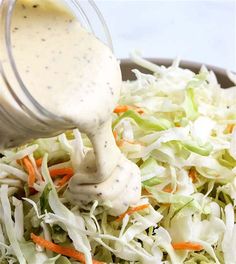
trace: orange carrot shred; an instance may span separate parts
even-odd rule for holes
[[[70,179],[72,176],[71,174],[66,174],[68,175],[63,176],[63,178],[59,180],[57,184],[58,186],[62,186],[66,184]]]
[[[114,129],[113,134],[115,141],[119,140],[118,139],[118,134],[116,130],[115,131]]]
[[[165,192],[170,193],[174,190],[169,186],[166,186],[163,190]]]
[[[33,187],[34,184],[36,179],[36,174],[33,166],[28,156],[26,157],[25,157],[22,159],[28,173],[28,183],[29,187]]]
[[[228,124],[226,128],[226,132],[229,134],[231,134],[232,133],[235,126],[235,124]]]
[[[126,212],[120,215],[116,220],[118,222],[122,220],[125,216],[126,214],[130,215],[134,213],[135,212],[137,212],[145,209],[149,207],[149,204],[143,204],[145,205],[141,205],[136,207],[132,207],[126,211]]]
[[[123,146],[125,141],[122,139],[121,140],[117,140],[116,143],[118,147],[122,147]]]
[[[74,173],[73,169],[69,167],[68,168],[64,168],[52,169],[49,170],[50,174],[51,177],[54,178],[58,176],[71,175],[71,177]]]
[[[139,114],[143,114],[144,112],[144,110],[139,108],[136,110]]]
[[[177,243],[172,243],[172,247],[176,250],[186,250],[199,251],[203,250],[203,246],[197,243],[187,242],[175,242]]]
[[[188,174],[190,178],[191,178],[193,183],[195,183],[197,180],[197,173],[195,169],[196,168],[192,168],[189,170],[189,174]]]
[[[138,107],[126,105],[120,105],[116,107],[113,112],[118,114],[123,113],[129,110],[135,110],[137,113],[142,114],[144,113],[144,110]]]
[[[31,238],[34,243],[39,245],[51,251],[65,256],[70,257],[81,262],[85,264],[85,258],[84,254],[72,248],[61,246],[52,242],[48,241],[43,238],[32,233],[31,234]],[[98,260],[93,260],[92,263],[95,264],[105,264],[104,262],[96,261]]]
[[[35,160],[37,168],[38,166],[39,168],[42,164],[43,158],[40,158]]]
[[[120,105],[116,107],[113,112],[116,113],[122,113],[127,111],[131,108],[129,106],[125,105]]]
[[[151,193],[147,190],[145,189],[146,188],[142,189],[142,195],[151,195]]]
[[[118,140],[117,139],[116,143],[118,147],[121,147],[126,143],[134,145],[139,145],[143,146],[145,145],[141,142],[137,141],[133,141],[122,139]]]

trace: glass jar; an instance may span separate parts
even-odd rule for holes
[[[16,1],[10,0],[0,0],[0,149],[18,145],[35,138],[42,137],[48,137],[56,135],[66,130],[75,127],[71,123],[61,117],[56,115],[43,107],[34,97],[29,91],[28,87],[25,84],[24,79],[19,72],[18,66],[13,53],[12,34],[12,30],[11,25]],[[112,49],[112,42],[105,22],[101,14],[95,4],[92,0],[85,0],[81,1],[73,0],[56,0],[54,1],[68,9],[86,30],[93,34]],[[35,6],[40,0],[30,0]],[[43,2],[48,0],[41,0]]]

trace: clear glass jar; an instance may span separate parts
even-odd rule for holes
[[[11,33],[11,23],[14,11],[15,1],[11,0],[0,0],[0,149],[15,146],[35,138],[42,137],[49,137],[58,134],[67,129],[73,128],[74,125],[44,108],[30,93],[21,76],[17,68],[17,64],[12,51]],[[92,0],[85,0],[81,1],[73,0],[54,0],[67,7],[73,13],[80,23],[84,27],[112,49],[112,42],[105,22],[101,14],[95,4]]]

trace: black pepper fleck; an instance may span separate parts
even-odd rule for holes
[[[36,4],[36,5],[31,6],[34,8],[38,8],[39,5]]]
[[[102,193],[101,192],[96,195],[98,196],[102,196]]]
[[[123,167],[118,164],[117,167],[118,169],[123,170]]]
[[[109,88],[111,95],[114,95],[114,92],[112,87],[110,86]]]
[[[43,38],[42,37],[41,41],[44,42],[47,40]]]
[[[104,126],[105,121],[103,120],[99,120],[99,126],[100,128],[103,124]]]
[[[97,188],[99,186],[95,185],[94,184],[94,188]]]
[[[104,148],[107,148],[108,143],[109,142],[105,141],[104,146]]]
[[[23,16],[23,18],[27,19],[27,16]]]
[[[116,182],[119,183],[120,182],[119,179],[116,179]]]

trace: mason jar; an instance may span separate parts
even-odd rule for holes
[[[20,0],[16,1],[10,0],[0,0],[0,149],[11,147],[15,146],[39,137],[50,137],[58,134],[75,126],[71,122],[44,107],[30,91],[30,82],[26,83],[25,78],[26,75],[21,72],[21,59],[17,59],[14,53],[15,44],[13,40],[16,33],[20,36],[21,32],[17,26],[13,26],[16,6],[18,1],[24,3]],[[74,19],[78,20],[85,29],[93,34],[112,49],[112,42],[105,22],[101,14],[95,4],[92,0],[84,0],[80,1],[72,0],[24,0],[32,8],[37,8],[37,4],[43,4],[46,9],[48,7],[44,5],[47,1],[57,5],[73,14]],[[22,50],[26,56],[38,56],[36,50],[34,55],[31,48],[35,44],[32,40],[30,36],[38,32],[33,32],[35,29],[30,21],[28,23],[29,37],[26,44],[22,43]],[[53,19],[49,21],[51,22],[46,25],[48,30],[52,30],[52,37],[54,24]],[[25,9],[29,7],[22,4],[22,15],[26,20],[28,15],[24,15]],[[43,76],[37,76],[37,71],[34,73],[38,80],[45,78],[44,74],[40,73]],[[70,54],[76,55],[70,49]],[[60,41],[55,45],[60,46]],[[57,16],[54,21],[58,20]],[[30,64],[28,69],[31,70]]]

